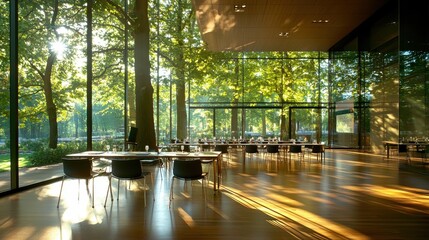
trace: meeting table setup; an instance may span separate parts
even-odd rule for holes
[[[213,188],[215,192],[220,188],[222,167],[222,153],[219,151],[193,152],[187,152],[182,150],[178,151],[162,151],[160,146],[157,152],[149,151],[148,146],[146,146],[146,151],[114,151],[116,150],[108,151],[86,151],[77,153],[69,154],[66,157],[70,159],[76,159],[87,158],[96,161],[101,159],[105,161],[111,159],[124,162],[126,164],[127,161],[151,159],[156,159],[162,162],[168,162],[176,160],[176,159],[183,160],[201,159],[203,161],[213,161]]]
[[[298,139],[280,140],[280,138],[275,137],[271,138],[271,137],[265,139],[261,137],[256,137],[258,138],[251,137],[247,139],[242,137],[238,138],[233,138],[229,139],[221,138],[215,138],[211,139],[205,138],[196,139],[193,141],[186,139],[182,140],[172,139],[168,146],[170,149],[174,149],[191,152],[220,151],[227,154],[230,149],[241,149],[243,154],[250,153],[278,153],[283,152],[284,159],[291,159],[291,154],[295,153],[299,155],[300,159],[303,159],[305,153],[312,153],[319,154],[316,156],[324,161],[325,151],[325,142],[318,142],[314,140],[310,142],[305,138],[303,139]],[[246,160],[245,156],[242,160]]]
[[[402,154],[405,155],[405,159],[410,162],[413,156],[417,155],[417,157],[421,157],[422,161],[426,161],[429,154],[429,138],[425,137],[412,137],[406,138],[402,137],[397,141],[383,141],[384,146],[386,154],[386,159],[391,158],[392,154],[392,150],[396,152],[398,157]]]

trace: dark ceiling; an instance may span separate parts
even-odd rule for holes
[[[354,29],[389,0],[244,0],[240,1],[234,0],[192,0],[203,41],[207,44],[207,49],[213,51],[326,51]],[[236,11],[235,6],[239,6]]]

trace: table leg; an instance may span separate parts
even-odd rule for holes
[[[218,174],[219,174],[217,170],[217,166],[216,166],[218,161],[219,160],[217,158],[213,160],[217,162],[216,163],[214,162],[212,163],[213,167],[213,187],[215,193],[217,189],[217,182]]]
[[[222,172],[223,158],[223,154],[220,154],[218,158],[217,159],[217,188],[219,191],[221,182],[222,176]]]
[[[387,156],[387,159],[389,159],[390,155],[390,144],[386,144],[387,146],[387,154],[386,152]],[[398,147],[399,149],[399,146]]]

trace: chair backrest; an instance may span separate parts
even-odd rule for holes
[[[313,145],[312,148],[312,153],[323,153],[324,151],[324,146],[322,145]]]
[[[408,150],[407,149],[407,145],[400,144],[398,147],[398,152],[407,152]]]
[[[63,163],[63,168],[64,174],[68,177],[72,178],[89,179],[92,177],[92,163],[90,159],[86,158],[79,158],[81,159],[73,158],[64,158],[62,159]]]
[[[246,153],[256,153],[258,152],[257,145],[246,145],[245,148]]]
[[[302,151],[302,146],[300,145],[290,145],[289,148],[289,152],[294,153],[301,153]]]
[[[112,176],[119,178],[133,178],[141,176],[142,172],[140,160],[136,159],[112,159]]]
[[[138,128],[134,127],[131,127],[130,130],[128,137],[127,143],[128,142],[136,142],[137,138],[137,136]]]
[[[215,151],[221,151],[223,153],[228,153],[228,145],[216,145],[215,147]]]
[[[429,153],[429,145],[425,145],[425,153]]]
[[[270,153],[278,153],[279,151],[279,145],[268,144],[267,147],[267,152]]]
[[[174,163],[173,168],[173,172],[174,176],[181,178],[201,178],[202,176],[202,169],[201,160],[199,159],[185,160],[181,159],[183,160],[175,160]]]

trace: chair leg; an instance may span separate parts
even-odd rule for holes
[[[65,177],[64,175],[62,181],[61,185],[60,192],[57,204],[57,208],[59,208],[59,205],[61,197],[63,186],[65,178]]]
[[[206,186],[203,186],[206,184],[207,186],[207,179],[203,178],[202,181],[202,189],[204,197],[204,203],[207,208],[207,199],[206,194],[207,196],[206,191]]]
[[[154,190],[155,189],[154,182],[154,177],[152,173],[150,173],[151,179],[152,191],[153,201],[155,201],[155,197]]]
[[[117,191],[118,189],[117,196],[117,200],[119,200],[120,184],[120,179],[118,179],[118,185],[117,189],[118,187]]]
[[[92,193],[90,197],[92,197],[92,208],[94,208],[95,195],[94,186],[95,178],[92,178]]]
[[[146,208],[147,203],[146,199],[147,195],[146,186],[146,177],[143,178],[144,192],[144,205]]]
[[[78,201],[80,201],[80,179],[78,179]]]
[[[109,175],[109,185],[107,191],[105,200],[104,207],[106,207],[107,200],[109,193],[110,190],[111,200],[113,203],[113,196],[111,184],[111,178]]]

